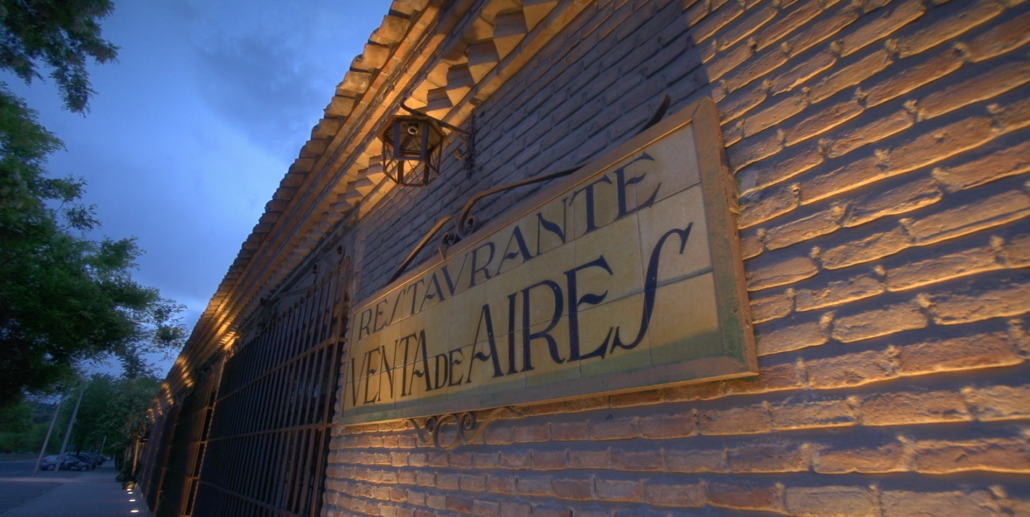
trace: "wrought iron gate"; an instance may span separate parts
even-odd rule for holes
[[[178,395],[163,419],[156,421],[144,461],[142,487],[154,516],[237,517],[314,517],[320,514],[335,395],[335,381],[340,362],[347,309],[348,264],[341,261],[342,248],[325,254],[311,272],[293,280],[285,292],[280,292],[246,320],[227,354],[216,358],[198,374],[194,386]]]
[[[346,314],[346,268],[323,263],[311,276],[270,302],[249,327],[241,330],[237,347],[225,363],[192,515],[199,517],[273,516],[318,516],[321,506],[333,406],[335,402],[335,379],[343,344],[343,319]]]

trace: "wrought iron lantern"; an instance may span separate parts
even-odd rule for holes
[[[412,109],[402,103],[402,108],[411,114],[394,116],[380,135],[383,146],[382,155],[382,163],[385,174],[394,182],[403,186],[426,187],[432,178],[439,175],[443,148],[448,144],[445,128],[461,135],[470,149],[463,154],[459,153],[458,157],[466,161],[474,155],[471,142],[470,134],[454,126],[434,118],[420,111]]]

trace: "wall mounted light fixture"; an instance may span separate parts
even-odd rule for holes
[[[466,162],[466,169],[469,174],[474,168],[474,139],[472,134],[452,125],[432,117],[421,111],[410,108],[402,103],[401,107],[410,114],[394,116],[379,136],[383,144],[382,163],[386,176],[399,185],[403,186],[426,187],[431,179],[439,175],[443,148],[447,145],[448,135],[444,129],[457,134],[465,142],[467,150],[457,153],[458,158]]]

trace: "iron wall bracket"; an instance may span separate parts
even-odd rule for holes
[[[505,411],[521,417],[521,412],[512,407],[501,407],[489,411],[482,420],[476,416],[475,412],[469,412],[453,413],[433,416],[421,419],[409,419],[417,434],[420,445],[425,446],[429,445],[444,450],[449,450],[472,443],[482,436],[488,425]],[[450,422],[456,425],[456,435],[453,441],[447,444],[441,444],[441,429]]]

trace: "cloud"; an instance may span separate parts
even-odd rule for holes
[[[201,53],[200,65],[207,69],[203,74],[209,78],[200,87],[200,92],[216,112],[224,117],[257,144],[277,155],[294,156],[307,137],[309,128],[317,119],[318,109],[311,99],[320,97],[329,98],[325,91],[307,80],[303,64],[296,62],[296,53],[260,36],[247,36]]]
[[[119,62],[91,68],[91,80],[98,93],[91,103],[93,110],[86,118],[63,111],[52,84],[36,80],[31,87],[10,79],[11,87],[40,111],[40,120],[67,143],[67,151],[54,154],[47,166],[54,176],[83,175],[88,181],[86,202],[97,204],[104,226],[97,234],[118,238],[136,235],[145,253],[135,279],[188,306],[183,322],[193,327],[287,169],[303,145],[353,59],[389,9],[389,0],[307,0],[298,3],[279,0],[176,0],[172,2],[122,2],[104,25],[104,35],[121,47]]]
[[[270,153],[292,160],[310,135],[310,130],[317,122],[352,60],[389,6],[387,1],[364,5],[360,16],[352,13],[348,2],[317,1],[287,5],[281,2],[263,2],[229,10],[224,2],[193,6],[190,15],[190,38],[202,82],[198,85],[200,94],[213,110]]]

